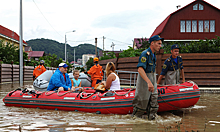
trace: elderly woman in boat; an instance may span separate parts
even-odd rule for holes
[[[116,67],[115,69],[115,66],[113,62],[108,62],[106,66],[106,71],[105,69],[106,73],[107,79],[106,81],[102,81],[102,82],[101,84],[105,86],[105,89],[112,91],[116,90],[120,90],[120,81],[118,76],[115,71]]]

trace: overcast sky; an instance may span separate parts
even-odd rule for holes
[[[102,37],[105,36],[104,45],[105,50],[112,50],[111,46],[112,42],[115,44],[114,50],[123,50],[128,48],[128,46],[132,46],[133,40],[135,38],[140,38],[145,37],[149,38],[155,29],[168,15],[177,10],[176,6],[181,4],[181,8],[194,1],[195,0],[122,0],[53,0],[23,0],[23,39],[26,41],[32,39],[42,38],[51,39],[63,43],[65,42],[65,33],[67,38],[67,43],[73,46],[77,46],[79,44],[88,43],[95,44],[95,38],[98,38],[98,47],[103,49],[103,41]],[[19,34],[19,18],[20,0],[1,0],[0,17],[0,24],[5,27]],[[218,8],[220,8],[220,0],[204,0]],[[73,30],[76,32],[68,33]]]

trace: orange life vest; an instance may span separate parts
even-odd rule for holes
[[[44,72],[46,71],[45,67],[42,65],[40,65],[36,67],[33,72],[33,76],[37,77],[36,78]]]
[[[102,80],[103,77],[102,66],[101,67],[98,63],[97,65],[95,65],[92,67],[90,69],[87,73],[91,75],[91,79],[93,80],[94,79],[98,80]]]
[[[90,69],[87,73],[91,75],[91,79],[93,83],[92,86],[93,88],[95,86],[96,82],[96,80],[102,80],[103,77],[102,66],[101,67],[98,63],[97,65],[95,65],[92,67]]]

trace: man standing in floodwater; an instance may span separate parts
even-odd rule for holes
[[[158,35],[154,35],[156,36],[153,36],[149,39],[150,47],[141,53],[141,56],[139,57],[138,66],[137,64],[138,72],[140,74],[138,74],[136,90],[134,99],[132,103],[133,105],[133,111],[132,116],[136,116],[140,118],[142,118],[142,116],[145,112],[146,111],[148,115],[148,119],[150,120],[154,120],[159,106],[157,101],[158,95],[157,89],[156,74],[155,70],[156,66],[156,57],[155,52],[160,50],[164,38],[162,38]]]
[[[164,76],[165,76],[165,85],[172,84],[179,84],[180,82],[179,83],[180,77],[181,74],[182,78],[182,83],[186,82],[185,81],[184,71],[183,66],[182,58],[183,57],[179,56],[179,49],[180,49],[178,45],[176,44],[175,44],[171,46],[171,54],[172,54],[169,58],[168,57],[165,61],[163,65],[162,71],[158,79],[157,84],[160,84],[161,81]]]

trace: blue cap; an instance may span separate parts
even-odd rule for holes
[[[163,38],[162,38],[158,35],[154,35],[156,36],[152,36],[149,40],[149,43],[151,43],[151,42],[156,40],[156,41],[160,40],[163,41],[165,39]]]
[[[64,67],[65,68],[69,66],[65,63],[61,63],[60,62],[59,67]]]
[[[178,45],[176,44],[175,44],[171,46],[171,50],[176,49],[180,49]]]

